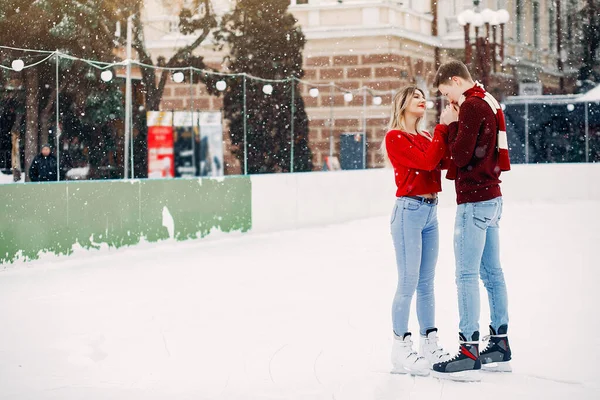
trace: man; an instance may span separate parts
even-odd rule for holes
[[[451,103],[442,114],[441,123],[448,125],[448,147],[454,165],[449,169],[447,177],[455,180],[458,207],[456,216],[454,245],[460,321],[459,328],[460,351],[454,358],[434,365],[434,375],[441,378],[459,380],[480,380],[479,373],[480,368],[501,371],[510,371],[511,352],[507,335],[508,325],[507,292],[499,255],[499,222],[501,218],[503,203],[499,177],[500,173],[510,169],[504,118],[500,105],[480,84],[473,81],[467,68],[462,62],[452,61],[440,66],[435,78],[434,85]],[[479,354],[479,325],[480,309],[479,276],[483,281],[488,293],[491,316],[490,339],[486,348]]]
[[[29,177],[32,182],[40,182],[57,181],[57,162],[55,158],[51,153],[50,145],[45,144],[42,148],[41,154],[38,154],[34,159],[29,170]]]

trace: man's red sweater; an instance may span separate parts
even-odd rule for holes
[[[455,185],[457,196],[457,204],[477,202],[493,199],[502,195],[500,188],[500,168],[498,164],[497,135],[498,128],[496,116],[488,104],[483,99],[473,96],[468,98],[461,104],[458,121],[448,125],[448,145],[452,160],[458,168]]]
[[[394,169],[397,188],[396,196],[418,195],[441,192],[441,161],[448,149],[446,144],[448,129],[445,125],[438,125],[435,129],[432,141],[421,135],[414,135],[398,130],[392,130],[387,133],[385,139],[387,153]]]

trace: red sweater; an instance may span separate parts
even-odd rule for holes
[[[474,97],[469,97],[462,103],[459,113],[459,121],[452,123],[448,126],[448,145],[453,162],[458,168],[455,184],[458,204],[477,202],[493,199],[502,195],[499,183],[500,168],[498,164],[498,152],[496,148],[497,138],[497,119],[491,108],[482,98]]]
[[[435,129],[432,142],[421,135],[414,135],[398,130],[391,130],[386,134],[385,143],[388,156],[394,169],[397,188],[396,196],[419,195],[430,193],[436,193],[441,191],[441,171],[442,167],[441,160],[446,154],[447,147],[446,143],[448,130],[446,125],[438,125]]]

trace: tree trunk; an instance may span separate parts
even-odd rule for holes
[[[26,108],[26,126],[25,149],[25,168],[27,179],[29,182],[28,171],[33,159],[39,151],[38,143],[39,125],[39,112],[38,108],[39,90],[39,78],[38,71],[33,68],[25,70],[25,80]]]
[[[56,92],[55,88],[50,95],[48,102],[44,107],[39,118],[40,122],[40,145],[48,144],[49,142],[50,120],[52,116],[54,109]],[[55,148],[59,146],[58,142],[55,143]]]
[[[15,121],[11,130],[11,140],[12,144],[11,159],[11,167],[13,174],[13,181],[17,182],[21,180],[21,175],[22,169],[21,169],[20,146],[21,126],[23,121],[24,115],[20,113],[15,119]]]
[[[40,116],[40,143],[41,145],[48,144],[49,136],[49,116],[44,113]]]

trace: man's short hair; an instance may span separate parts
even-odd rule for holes
[[[441,65],[436,73],[433,85],[434,88],[438,88],[440,84],[444,84],[453,77],[456,76],[460,77],[466,80],[472,80],[471,74],[470,74],[466,65],[461,62],[456,60],[452,60]]]

